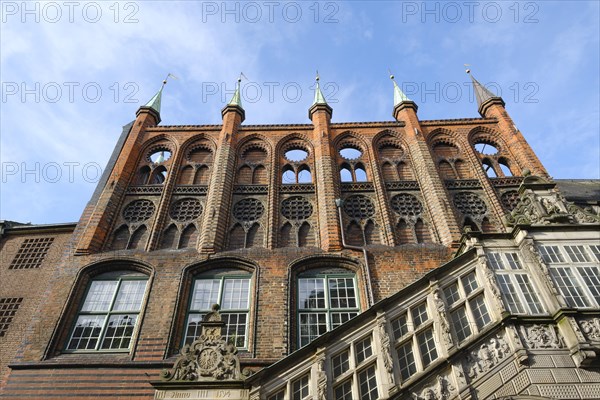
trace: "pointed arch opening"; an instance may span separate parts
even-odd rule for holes
[[[131,237],[128,248],[131,249],[143,249],[146,244],[147,238],[147,229],[145,225],[142,225],[135,231]]]
[[[304,183],[313,183],[311,171],[308,165],[303,164],[299,169],[298,172],[297,183],[303,184]]]
[[[187,185],[192,183],[194,175],[194,169],[192,166],[188,165],[189,166],[186,166],[182,169],[178,180],[178,184],[183,185]]]
[[[111,246],[111,250],[121,250],[126,249],[129,241],[130,234],[129,229],[127,225],[123,225],[114,232],[113,239]]]
[[[486,159],[485,158],[482,162],[482,165],[484,170],[486,174],[489,178],[495,178],[498,176],[495,171],[493,166],[492,162]]]
[[[178,232],[178,230],[175,224],[171,224],[163,233],[161,240],[160,247],[162,249],[173,249],[177,247],[175,245]]]
[[[148,166],[142,166],[138,172],[138,174],[136,180],[136,185],[144,185],[148,184],[149,179],[151,171],[150,167]]]
[[[197,243],[198,236],[198,232],[194,224],[190,224],[182,231],[179,246],[180,249],[189,248],[195,248]]]

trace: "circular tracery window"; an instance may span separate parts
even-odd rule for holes
[[[457,208],[463,215],[482,216],[486,213],[487,209],[486,205],[483,201],[477,194],[470,192],[458,192],[454,197],[454,203]]]
[[[133,223],[143,221],[149,218],[154,213],[155,207],[153,203],[149,200],[142,199],[144,200],[136,200],[131,202],[124,208],[123,213],[123,217],[127,222],[131,222]]]
[[[309,201],[305,198],[300,196],[295,196],[284,200],[282,204],[281,212],[284,217],[290,220],[296,220],[294,221],[304,220],[308,218],[312,215],[313,210],[312,206]]]
[[[345,199],[343,207],[346,214],[353,218],[364,219],[368,218],[374,215],[375,209],[373,202],[367,197],[363,195],[352,195]]]
[[[233,210],[233,215],[237,220],[244,221],[255,221],[259,219],[263,215],[264,211],[264,207],[260,201],[256,199],[252,198],[247,198],[239,201],[234,205]]]
[[[200,216],[203,210],[201,202],[199,200],[191,198],[187,198],[176,201],[171,207],[170,214],[173,219],[181,222],[188,221],[195,219]]]
[[[393,196],[391,200],[391,205],[394,211],[398,214],[402,216],[419,216],[422,212],[422,207],[421,202],[414,196],[406,193],[403,193]]]
[[[517,191],[507,191],[501,195],[501,201],[507,210],[512,211],[517,205],[519,201],[519,195]]]

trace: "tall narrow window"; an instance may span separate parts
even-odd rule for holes
[[[517,253],[508,252],[504,253],[494,252],[488,253],[488,259],[491,266],[495,271],[497,281],[499,285],[505,303],[511,312],[517,314],[540,314],[544,312],[543,308],[538,298],[535,288],[528,275],[521,265]]]
[[[343,270],[339,272],[325,273],[310,271],[299,276],[297,284],[299,343],[301,347],[306,345],[317,337],[355,317],[360,312],[359,307],[355,276]]]
[[[186,327],[185,344],[191,344],[200,333],[200,323],[205,314],[209,313],[213,304],[219,304],[222,319],[225,324],[223,335],[226,341],[234,344],[239,348],[248,348],[248,327],[250,303],[250,296],[251,276],[247,272],[236,270],[219,270],[200,275],[194,281]]]
[[[72,351],[84,350],[91,351],[124,351],[129,350],[136,327],[147,285],[147,277],[140,273],[120,271],[107,273],[97,276],[89,285],[83,304],[80,309],[76,322],[65,350]]]

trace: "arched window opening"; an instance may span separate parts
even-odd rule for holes
[[[166,181],[167,177],[167,170],[164,166],[160,166],[156,168],[155,168],[152,174],[152,176],[150,184],[162,184]]]
[[[112,242],[111,247],[112,250],[121,250],[126,249],[129,241],[130,233],[128,228],[125,224],[115,231]]]
[[[292,234],[292,226],[290,223],[286,222],[281,229],[280,234],[280,247],[290,247],[294,246],[294,240]]]
[[[105,273],[97,276],[91,281],[87,289],[85,299],[77,314],[75,325],[68,340],[65,351],[110,351],[117,352],[130,350],[147,286],[147,276],[138,272],[128,271],[118,271]]]
[[[365,226],[364,231],[364,241],[365,245],[377,244],[380,243],[379,231],[378,227],[372,220],[368,220]]]
[[[291,166],[288,165],[283,168],[282,179],[282,183],[285,184],[293,184],[297,183],[296,176],[295,172],[294,171]]]
[[[305,160],[308,156],[309,155],[307,151],[303,149],[299,148],[293,148],[288,150],[287,150],[284,155],[285,158],[289,161],[295,162],[299,162]]]
[[[310,270],[297,275],[297,291],[298,341],[299,347],[303,347],[319,336],[346,322],[360,313],[356,278],[355,274],[340,268]]]
[[[431,242],[428,228],[427,227],[423,222],[421,219],[418,219],[415,225],[415,234],[417,239],[417,243],[429,243]]]
[[[129,249],[143,249],[146,243],[147,237],[147,229],[145,225],[143,225],[137,229],[133,234],[131,238],[131,240],[129,244]]]
[[[298,233],[298,247],[306,247],[312,244],[312,236],[311,229],[310,225],[306,222],[304,222],[300,227]]]
[[[501,159],[498,163],[505,177],[509,177],[513,176],[513,174],[508,164],[505,160]]]
[[[414,177],[412,171],[410,167],[407,163],[403,162],[399,162],[397,167],[399,179],[402,180],[414,180]]]
[[[239,169],[237,183],[242,184],[252,184],[253,172],[250,166],[246,165],[244,165]]]
[[[189,248],[195,248],[198,237],[198,232],[194,224],[189,224],[182,232],[179,247],[180,249]]]
[[[151,171],[150,167],[146,166],[144,166],[138,171],[138,176],[136,180],[136,184],[139,185],[144,185],[148,184],[149,179]]]
[[[298,174],[298,183],[312,183],[312,175],[310,170],[308,166],[304,165],[302,166],[301,166],[299,171]]]
[[[261,226],[256,222],[249,230],[247,234],[246,247],[248,248],[255,247],[259,247],[263,245],[263,235]]]
[[[197,169],[197,170],[194,177],[194,182],[192,182],[196,185],[207,185],[209,182],[210,171],[208,166],[202,166]]]
[[[194,280],[186,323],[186,329],[184,339],[184,344],[190,344],[200,335],[200,323],[205,315],[210,312],[213,304],[219,304],[222,320],[225,324],[222,333],[226,342],[234,345],[238,348],[248,348],[248,326],[250,310],[250,296],[252,275],[246,271],[234,269],[218,269],[200,274]]]
[[[173,224],[171,224],[163,233],[160,246],[161,249],[174,249],[175,247],[176,239],[178,231],[177,227]]]
[[[254,169],[252,181],[253,184],[268,184],[268,178],[267,171],[265,167],[261,165],[259,165]]]
[[[457,175],[458,175],[458,179],[468,179],[472,178],[471,173],[467,165],[464,161],[458,159],[455,163],[455,167]]]
[[[243,228],[240,224],[236,224],[232,229],[229,234],[229,243],[228,248],[231,250],[239,249],[243,249],[245,246],[246,234]]]
[[[495,171],[491,162],[487,160],[483,160],[485,161],[482,161],[483,168],[486,174],[489,178],[496,178],[497,176],[496,172]]]
[[[178,184],[183,185],[187,185],[192,183],[195,171],[193,167],[188,165],[189,166],[184,167],[181,172],[178,180]]]
[[[358,166],[355,168],[355,172],[356,182],[367,182],[367,175],[365,170],[362,166]]]
[[[399,244],[405,244],[414,243],[413,231],[411,226],[409,226],[405,220],[403,219],[402,219],[398,222],[397,226],[398,238]]]
[[[363,232],[360,226],[355,222],[351,222],[347,228],[347,237],[348,243],[352,245],[363,246],[364,242]]]
[[[456,179],[456,175],[453,168],[452,167],[449,163],[445,161],[441,161],[439,164],[439,171],[442,178],[443,179]]]
[[[352,174],[350,170],[346,167],[342,167],[340,171],[340,176],[341,182],[352,182],[353,180]]]
[[[481,154],[488,155],[493,155],[498,153],[498,151],[497,147],[489,143],[483,142],[479,142],[474,145],[475,150],[479,153]]]
[[[154,164],[159,164],[166,161],[170,159],[171,155],[171,152],[167,150],[160,149],[151,153],[148,157],[150,161]]]
[[[339,154],[340,154],[342,158],[349,160],[354,160],[360,158],[362,155],[362,151],[355,147],[350,146],[346,145],[339,150]]]

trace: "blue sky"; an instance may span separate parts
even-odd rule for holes
[[[500,90],[508,112],[554,178],[600,178],[599,2],[593,1],[422,2],[418,1],[279,2],[111,1],[39,2],[1,1],[0,56],[2,95],[0,100],[2,184],[0,196],[0,219],[39,223],[53,223],[77,221],[116,142],[122,126],[134,119],[137,108],[153,96],[168,72],[178,77],[165,87],[161,116],[163,125],[221,123],[220,110],[229,97],[241,70],[248,78],[244,83],[245,124],[308,123],[307,110],[312,101],[315,70],[320,71],[322,87],[334,110],[333,122],[391,120],[392,90],[388,67],[418,106],[420,119],[479,117],[463,65],[469,63],[475,76],[494,91]]]

